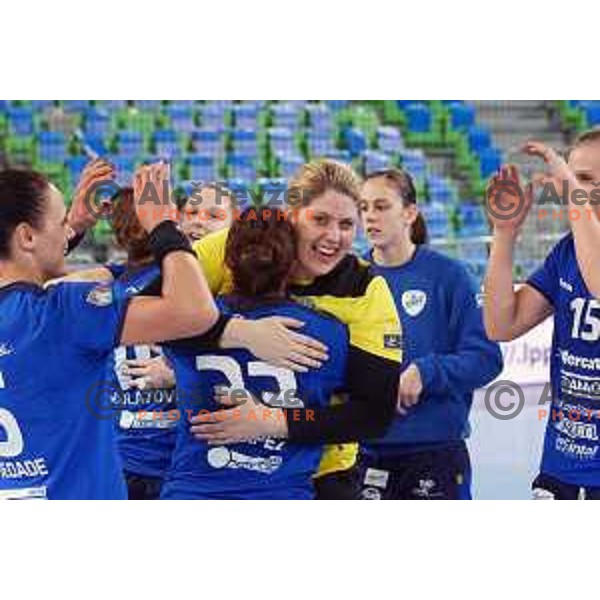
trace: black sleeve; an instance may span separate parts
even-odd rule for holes
[[[83,233],[77,234],[70,239],[68,241],[67,250],[66,248],[65,255],[71,254],[70,253],[76,248],[77,248],[84,238],[85,236],[85,230]]]
[[[398,382],[400,373],[399,363],[377,356],[355,347],[351,346],[349,354],[347,373],[347,391],[350,397],[346,403],[319,409],[286,409],[289,440],[300,443],[345,443],[378,438],[384,435],[392,421],[396,411]]]

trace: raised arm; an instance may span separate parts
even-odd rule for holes
[[[513,257],[515,242],[532,204],[532,195],[531,188],[522,190],[518,169],[513,166],[506,166],[501,169],[500,173],[491,179],[487,192],[488,211],[493,230],[492,244],[484,284],[484,322],[487,334],[490,339],[498,341],[507,341],[517,338],[541,322],[552,313],[552,307],[546,298],[533,287],[525,285],[515,292],[513,277]]]
[[[175,224],[175,208],[171,201],[168,185],[169,169],[167,165],[159,164],[140,168],[134,178],[134,191],[137,216],[144,229],[149,233],[151,249],[157,261],[162,264],[162,289],[160,297],[135,297],[131,301],[126,314],[121,340],[122,345],[128,345],[159,342],[202,334],[217,322],[218,312],[208,286],[188,241]],[[154,193],[161,201],[160,206],[144,200],[152,186]]]

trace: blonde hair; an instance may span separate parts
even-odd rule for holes
[[[290,181],[288,187],[288,197],[300,200],[305,204],[310,204],[314,198],[322,195],[330,189],[350,197],[358,204],[360,200],[360,179],[349,166],[333,160],[321,159],[303,165]]]

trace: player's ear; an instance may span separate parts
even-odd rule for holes
[[[34,251],[35,245],[36,234],[32,226],[27,223],[21,223],[14,229],[13,240],[13,247],[21,251],[30,253]]]

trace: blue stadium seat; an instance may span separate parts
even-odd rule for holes
[[[402,167],[408,171],[416,180],[424,180],[427,174],[427,164],[425,156],[421,150],[410,150],[406,149],[401,151],[401,159]]]
[[[432,203],[428,205],[422,205],[420,209],[426,222],[429,234],[433,238],[445,238],[449,237],[449,221],[447,212],[443,204],[436,203]]]
[[[12,106],[7,109],[7,114],[11,132],[18,136],[28,136],[34,134],[34,128],[33,111],[31,107],[27,106]]]
[[[106,140],[103,134],[91,134],[85,133],[84,140],[87,146],[94,152],[99,156],[106,156],[108,153],[108,148]]]
[[[255,162],[255,157],[253,156],[231,154],[227,156],[226,163],[229,175],[230,178],[244,180],[253,182],[257,179],[257,174]]]
[[[153,111],[160,110],[162,104],[162,100],[134,100],[134,104],[138,109],[143,110]]]
[[[257,143],[257,135],[255,130],[251,129],[235,129],[231,131],[231,137],[234,154],[246,155],[249,156],[256,157],[258,148]]]
[[[90,100],[63,100],[61,103],[64,110],[70,112],[85,112],[89,108],[90,104]]]
[[[491,146],[491,134],[487,129],[473,125],[468,131],[468,139],[469,149],[476,154],[480,154],[481,151]]]
[[[171,121],[171,125],[173,129],[179,132],[190,132],[196,127],[195,120],[195,114],[192,106],[187,104],[186,105],[176,104],[171,104],[166,107],[165,111]]]
[[[272,105],[271,109],[273,117],[273,126],[276,127],[286,128],[294,130],[298,129],[300,125],[300,107],[296,104],[287,102],[285,103],[279,103]]]
[[[84,126],[85,132],[94,135],[98,135],[107,136],[111,127],[111,118],[109,112],[105,109],[91,107],[85,113],[85,124]]]
[[[401,132],[398,128],[389,126],[382,126],[377,129],[377,141],[378,147],[382,152],[393,153],[400,151],[404,145]]]
[[[190,155],[187,160],[189,168],[189,175],[192,180],[197,181],[215,181],[218,177],[218,165],[214,156],[206,155]]]
[[[124,108],[128,105],[126,100],[100,100],[96,101],[96,105],[104,108],[108,110],[116,110]]]
[[[259,106],[255,103],[243,103],[241,104],[237,104],[232,107],[232,115],[233,113],[235,127],[239,129],[256,129],[259,112]]]
[[[296,153],[296,144],[294,132],[292,130],[283,128],[270,128],[268,131],[268,136],[271,150],[273,154],[292,154]]]
[[[340,111],[347,107],[351,102],[347,100],[326,100],[325,103],[331,111],[336,112]]]
[[[501,153],[498,149],[491,147],[480,150],[479,154],[480,166],[480,174],[481,178],[486,179],[500,168],[502,163],[502,157]]]
[[[202,128],[221,129],[226,126],[226,119],[231,103],[217,102],[209,102],[202,106],[200,111],[202,116],[201,119]]]
[[[454,130],[465,130],[471,128],[475,123],[475,108],[471,105],[466,103],[454,101],[449,104],[448,106],[450,117],[450,127]]]
[[[263,193],[262,200],[263,205],[284,210],[290,208],[286,204],[284,194],[288,187],[286,179],[282,178],[261,178],[256,182]]]
[[[155,153],[163,157],[177,157],[180,153],[180,148],[177,133],[173,130],[159,130],[154,132],[153,138]]]
[[[115,182],[122,187],[131,186],[133,175],[135,171],[135,161],[131,158],[120,156],[110,156],[106,158],[115,168]]]
[[[305,162],[301,156],[297,155],[277,155],[278,163],[278,168],[280,177],[288,179],[295,175],[298,170]]]
[[[117,142],[119,155],[123,157],[138,157],[144,153],[144,138],[142,133],[137,131],[130,131],[124,130],[117,133]]]
[[[86,156],[75,156],[73,157],[68,157],[64,162],[65,165],[71,176],[71,179],[73,183],[77,182],[82,172],[89,160]]]
[[[427,178],[427,187],[429,200],[434,203],[447,204],[451,204],[455,202],[456,198],[456,192],[455,191],[446,178],[435,175],[429,175]]]
[[[459,214],[460,218],[461,226],[459,230],[459,236],[467,238],[477,236],[484,236],[489,234],[489,228],[483,206],[479,204],[464,203],[460,205],[460,210]]]
[[[425,133],[431,131],[432,121],[431,109],[427,105],[420,103],[411,103],[405,107],[405,112],[407,120],[407,128],[409,132],[416,133]]]
[[[366,150],[368,145],[365,134],[357,128],[348,128],[343,133],[343,138],[345,142],[345,145],[353,158],[360,155]]]
[[[363,163],[364,173],[367,174],[392,167],[393,162],[392,157],[382,152],[370,151],[366,151],[363,155]]]
[[[214,129],[206,129],[202,128],[191,131],[192,146],[195,153],[208,155],[219,156],[224,155],[224,142],[222,130]]]
[[[600,124],[600,102],[585,102],[584,108],[588,123],[591,128]]]
[[[328,131],[314,130],[309,130],[307,133],[307,144],[310,156],[313,158],[323,156],[336,151],[336,145],[334,140]]]
[[[42,111],[47,108],[51,107],[55,105],[55,101],[53,100],[32,100],[31,105],[33,109],[38,111]],[[1,111],[1,106],[0,109]]]
[[[39,133],[38,142],[38,157],[43,162],[51,163],[64,162],[67,157],[67,141],[64,134],[62,132],[50,131],[43,131]]]
[[[306,108],[309,118],[309,128],[313,129],[317,129],[321,131],[333,131],[334,126],[332,114],[327,106],[319,103],[320,104],[308,104]]]

